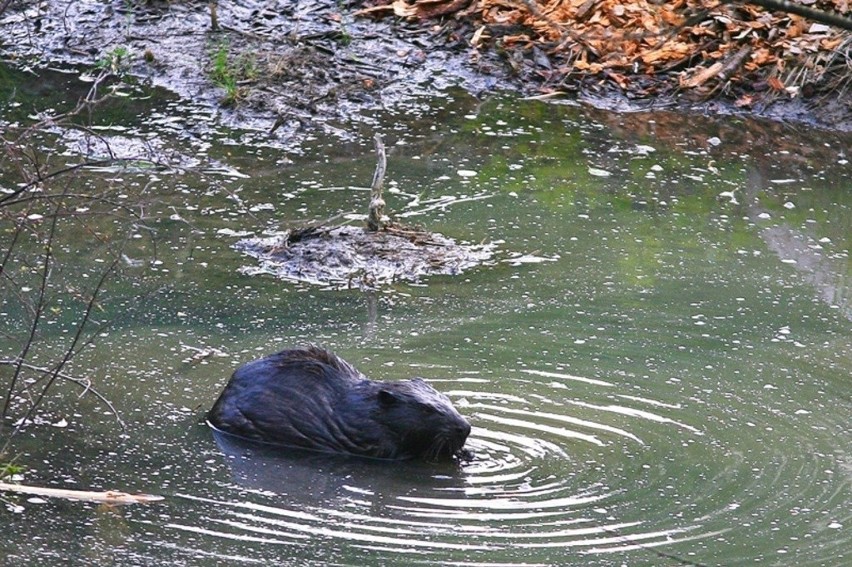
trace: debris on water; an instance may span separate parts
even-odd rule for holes
[[[535,264],[547,262],[554,262],[559,258],[551,258],[539,256],[532,254],[514,254],[509,258],[502,260],[512,266],[519,266],[525,264]]]
[[[401,281],[416,283],[426,275],[455,275],[491,259],[496,244],[460,244],[451,238],[416,227],[407,226],[393,221],[385,213],[385,203],[382,194],[387,163],[385,149],[381,136],[377,134],[374,138],[377,162],[371,186],[366,228],[348,225],[328,226],[319,224],[288,231],[270,238],[251,238],[240,240],[234,247],[261,261],[259,267],[241,269],[246,274],[269,273],[286,280],[310,283],[338,289],[372,289]]]
[[[285,280],[313,284],[335,289],[372,289],[400,282],[418,283],[424,277],[434,275],[456,275],[491,260],[497,246],[493,244],[463,244],[440,234],[395,224],[390,224],[382,230],[374,231],[355,226],[314,227],[286,232],[280,236],[242,239],[235,244],[235,248],[259,260],[259,266],[242,268],[242,272],[248,274],[270,274]]]
[[[607,177],[611,176],[611,172],[603,169],[592,167],[588,167],[588,173],[593,176],[600,177]]]

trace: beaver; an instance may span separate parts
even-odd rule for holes
[[[214,428],[239,437],[271,444],[384,459],[421,459],[433,461],[449,459],[463,454],[462,449],[471,429],[467,420],[456,411],[449,399],[419,378],[397,382],[372,381],[344,360],[329,351],[314,345],[285,350],[245,364],[236,370],[208,415],[208,422]]]

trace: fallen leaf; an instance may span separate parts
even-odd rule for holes
[[[781,80],[776,77],[770,77],[767,81],[770,88],[777,91],[781,91],[785,90],[785,86]]]

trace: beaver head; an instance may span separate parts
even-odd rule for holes
[[[420,378],[410,380],[390,383],[380,383],[380,388],[377,393],[378,407],[374,419],[384,425],[398,440],[398,458],[421,458],[434,461],[453,457],[460,452],[471,430],[471,426],[463,416],[457,412],[448,398],[433,388]]]

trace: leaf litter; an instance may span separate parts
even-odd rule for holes
[[[474,94],[495,90],[512,90],[542,98],[577,95],[600,107],[631,110],[664,106],[694,107],[696,102],[725,102],[749,112],[810,121],[835,129],[852,130],[852,31],[785,12],[768,11],[748,2],[619,0],[317,0],[302,2],[218,1],[218,31],[212,30],[207,3],[150,1],[115,4],[92,0],[36,4],[12,3],[0,15],[0,55],[29,69],[37,58],[41,65],[86,65],[113,60],[121,47],[120,64],[132,74],[169,88],[188,100],[222,108],[216,118],[225,125],[248,129],[247,139],[296,147],[312,130],[351,140],[353,131],[371,122],[370,111],[400,107],[417,113],[417,100],[457,85]],[[830,12],[852,23],[848,0],[801,0],[794,5]],[[221,107],[222,89],[211,80],[218,60],[234,81],[230,107]]]
[[[784,12],[771,12],[750,3],[686,0],[662,3],[646,0],[380,0],[359,12],[362,16],[385,17],[390,15],[422,25],[430,25],[450,40],[468,44],[479,55],[495,49],[519,77],[535,82],[542,94],[613,87],[634,98],[683,94],[695,100],[719,96],[733,100],[738,107],[747,108],[777,99],[829,95],[844,99],[852,84],[852,32]],[[846,18],[851,25],[849,0],[802,0],[800,4]]]

